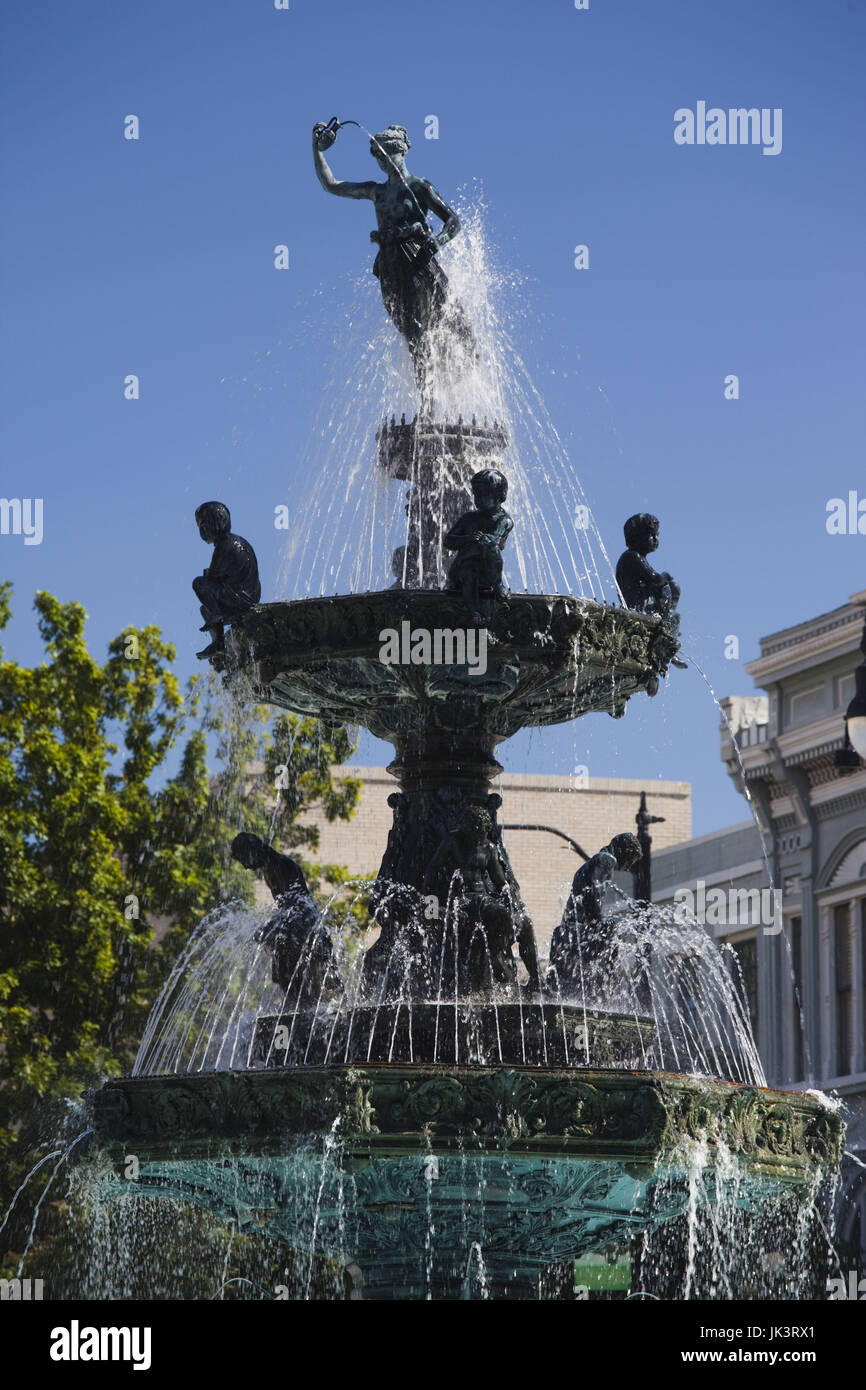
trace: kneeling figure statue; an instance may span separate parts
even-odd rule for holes
[[[296,1008],[312,1007],[342,991],[343,984],[336,962],[332,944],[302,870],[294,859],[277,851],[257,835],[244,832],[236,836],[231,845],[232,856],[247,869],[260,871],[277,905],[277,910],[255,936],[272,955],[272,979],[287,995],[287,1003]]]
[[[611,926],[604,913],[605,892],[614,872],[627,870],[642,857],[641,845],[634,834],[624,833],[614,837],[611,842],[585,862],[574,876],[570,895],[561,923],[555,928],[551,941],[548,988],[566,998],[597,996],[604,983],[603,970],[611,939]]]

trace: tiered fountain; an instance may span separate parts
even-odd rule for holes
[[[224,651],[217,640],[209,655],[230,681],[242,676],[256,699],[334,725],[357,723],[394,745],[393,827],[369,904],[378,936],[353,974],[341,960],[293,862],[249,838],[235,850],[242,862],[265,869],[279,905],[259,944],[244,942],[243,988],[226,986],[220,1025],[196,1030],[192,992],[160,1001],[134,1077],[108,1082],[93,1098],[96,1137],[120,1176],[126,1155],[137,1155],[138,1175],[112,1189],[188,1200],[294,1248],[340,1260],[366,1297],[538,1297],[546,1276],[591,1252],[627,1252],[634,1292],[731,1296],[755,1289],[761,1238],[774,1251],[804,1240],[803,1213],[838,1156],[841,1126],[818,1097],[766,1090],[740,998],[709,938],[636,903],[606,918],[602,896],[619,851],[595,856],[574,885],[546,975],[539,968],[534,932],[497,824],[496,745],[522,728],[570,721],[592,710],[620,717],[636,692],[654,693],[679,647],[671,602],[612,605],[561,594],[507,592],[499,558],[510,528],[498,460],[509,440],[497,422],[436,418],[437,383],[474,347],[472,330],[438,265],[437,250],[459,230],[458,220],[432,187],[405,170],[406,132],[395,126],[371,140],[385,183],[338,184],[323,157],[340,123],[314,130],[315,168],[328,192],[373,200],[378,220],[376,269],[387,309],[410,349],[419,395],[417,418],[380,426],[377,457],[382,476],[408,483],[406,540],[392,558],[396,585],[383,591],[273,603],[235,602]],[[165,1043],[168,1013],[201,1042],[190,1049]],[[808,1290],[808,1277],[788,1269],[774,1293]],[[399,655],[382,656],[386,633],[397,634]],[[256,965],[271,952],[275,989]],[[445,225],[434,240],[425,219],[432,211]],[[711,1259],[695,1255],[710,1231]]]

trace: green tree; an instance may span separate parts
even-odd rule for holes
[[[240,828],[267,834],[271,814],[286,848],[316,848],[317,832],[298,819],[317,802],[329,819],[352,816],[360,785],[356,779],[333,780],[330,767],[353,752],[346,730],[324,732],[315,720],[279,719],[269,734],[264,709],[243,709],[231,699],[217,699],[215,679],[193,679],[184,696],[171,669],[176,653],[156,627],[130,628],[112,641],[102,665],[87,652],[82,605],[37,593],[35,607],[46,660],[30,669],[0,657],[0,1165],[13,1186],[24,1170],[27,1155],[69,1097],[130,1065],[140,1028],[161,978],[201,917],[228,897],[252,898],[253,878],[230,859],[230,841]],[[0,586],[0,631],[11,616],[11,587]],[[275,810],[273,784],[282,765],[287,771]],[[208,748],[215,744],[217,771],[208,770]],[[330,883],[346,871],[329,865]],[[168,757],[176,758],[176,769],[167,776]]]

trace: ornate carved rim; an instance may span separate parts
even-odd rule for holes
[[[437,590],[391,589],[366,593],[262,604],[253,608],[233,625],[228,642],[227,667],[248,674],[256,697],[301,713],[319,712],[327,721],[363,720],[368,706],[372,715],[386,706],[404,706],[459,696],[502,707],[502,737],[526,725],[564,722],[591,710],[621,715],[629,698],[665,672],[678,644],[658,618],[585,599],[552,595],[515,594],[499,606],[488,626],[487,682],[468,675],[462,667],[383,665],[379,659],[382,629],[399,627],[405,619],[416,629],[466,629],[468,616],[459,596]]]
[[[383,1065],[314,1067],[125,1078],[108,1082],[90,1097],[96,1141],[113,1158],[133,1152],[143,1161],[243,1154],[250,1156],[286,1154],[299,1144],[333,1134],[351,1159],[456,1150],[617,1161],[636,1166],[687,1166],[689,1143],[706,1142],[711,1160],[718,1140],[751,1169],[794,1181],[839,1162],[844,1128],[839,1116],[812,1096],[648,1071]]]

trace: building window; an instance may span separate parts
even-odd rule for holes
[[[756,1045],[759,1039],[757,962],[757,943],[756,936],[728,942],[736,957],[736,962],[732,962],[732,969],[735,979],[744,992],[747,1009]]]
[[[803,981],[803,962],[802,917],[796,916],[791,919],[790,935],[792,967],[795,988],[794,1009],[794,1080],[801,1080],[803,1076],[804,1008],[802,979]]]
[[[835,685],[835,709],[845,709],[853,696],[855,692],[855,678],[853,672],[836,678]]]
[[[851,904],[841,904],[834,907],[834,944],[836,1011],[836,1074],[840,1076],[849,1074],[851,1065],[853,1004]]]
[[[792,726],[798,726],[812,721],[821,717],[826,711],[825,707],[828,702],[826,685],[822,684],[796,693],[791,696],[789,702],[789,721]]]

